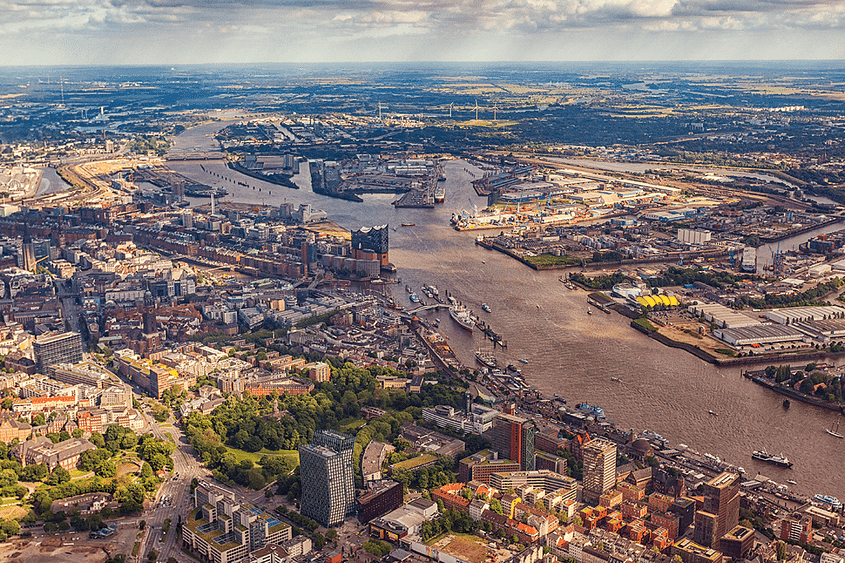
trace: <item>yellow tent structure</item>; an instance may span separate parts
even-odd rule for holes
[[[648,302],[644,299],[645,298],[640,296],[636,298],[636,301],[642,305],[647,307],[649,306]]]
[[[680,304],[678,300],[675,296],[670,296],[669,299],[670,305],[673,306],[679,306]]]
[[[668,297],[665,295],[660,295],[659,297],[662,304],[668,306],[670,305],[670,301]]]
[[[650,307],[654,307],[657,303],[653,297],[649,296],[644,296],[644,299],[648,302],[648,306]]]

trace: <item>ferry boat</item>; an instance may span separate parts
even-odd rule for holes
[[[483,310],[488,313],[491,313],[491,309],[489,305],[485,303],[484,302],[481,306],[482,310]]]
[[[420,299],[416,293],[411,293],[409,297],[410,301],[414,303],[419,303],[420,301]]]
[[[752,458],[771,463],[783,467],[791,468],[794,464],[789,461],[787,457],[782,455],[769,454],[766,450],[761,450],[752,452]]]
[[[827,504],[836,509],[842,509],[842,504],[836,497],[828,495],[816,494],[813,498],[813,500],[826,504]]]
[[[576,408],[582,412],[589,415],[594,415],[598,419],[602,419],[606,418],[603,409],[599,407],[592,406],[586,403],[581,403],[583,404],[576,405]]]
[[[449,308],[450,317],[463,328],[471,332],[475,325],[475,321],[469,312],[461,305],[454,305]]]
[[[434,192],[434,199],[435,203],[443,203],[445,200],[445,186],[438,184]]]

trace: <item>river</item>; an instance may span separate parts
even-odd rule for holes
[[[250,188],[215,180],[200,169],[200,163],[172,162],[174,170],[204,183],[225,187],[231,193],[224,201],[273,204],[306,202],[328,212],[330,219],[349,229],[386,223],[390,224],[390,256],[403,282],[394,287],[398,301],[410,307],[403,285],[419,290],[423,283],[435,284],[441,291],[448,290],[483,318],[508,341],[508,349],[495,354],[506,364],[525,357],[530,363],[521,366],[529,383],[548,395],[557,393],[571,405],[583,400],[604,408],[609,419],[622,428],[651,429],[663,435],[673,444],[684,443],[699,451],[711,453],[744,468],[751,477],[759,472],[781,483],[794,478],[796,491],[811,495],[819,492],[845,498],[845,485],[840,477],[844,443],[824,433],[837,415],[793,400],[791,409],[782,408],[782,397],[741,377],[739,368],[718,368],[679,350],[668,348],[629,327],[629,320],[617,314],[587,314],[585,292],[567,290],[558,280],[560,271],[537,272],[502,254],[477,247],[472,232],[458,233],[448,226],[451,213],[469,207],[469,200],[482,207],[486,199],[477,197],[469,182],[482,172],[461,161],[446,162],[446,202],[433,209],[396,209],[390,204],[396,197],[388,194],[365,196],[365,203],[356,204],[311,193],[307,164],[294,180],[303,189],[293,190],[251,179],[228,170],[223,162],[204,162],[205,168],[249,184]],[[430,313],[441,320],[441,329],[464,364],[473,366],[476,347],[489,345],[478,332],[470,335],[450,320],[446,312]],[[783,469],[750,459],[751,451],[762,448],[787,455],[794,463],[794,469]],[[208,124],[183,132],[180,146],[200,146],[220,124]],[[481,311],[482,301],[492,306],[490,315]],[[416,222],[414,227],[399,227],[402,222]]]

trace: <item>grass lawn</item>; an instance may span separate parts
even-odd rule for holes
[[[159,426],[163,428],[172,428],[173,426],[173,424],[167,423],[159,423]]]
[[[363,419],[354,419],[342,425],[343,428],[349,430],[353,430],[357,429],[366,424],[366,421]]]
[[[262,457],[266,455],[270,456],[283,457],[292,461],[295,465],[299,465],[299,456],[297,450],[281,450],[275,451],[263,449],[258,452],[247,452],[243,450],[227,447],[228,452],[232,453],[238,462],[247,459],[257,465]]]
[[[452,533],[439,536],[427,542],[427,545],[434,547],[439,550],[460,558],[470,563],[483,563],[486,558],[488,549],[484,540],[474,535]]]

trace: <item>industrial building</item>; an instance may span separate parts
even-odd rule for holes
[[[751,317],[740,312],[717,303],[698,303],[687,307],[688,311],[698,316],[703,316],[707,322],[712,322],[722,328],[737,328],[761,324],[759,320]]]
[[[845,308],[837,306],[820,306],[818,307],[800,307],[785,309],[776,309],[766,312],[766,318],[774,322],[782,325],[786,325],[833,319],[845,319]]]
[[[806,336],[803,332],[790,326],[786,326],[771,324],[756,324],[758,325],[738,328],[718,329],[714,330],[714,336],[719,339],[733,346],[743,346],[757,344],[770,344],[784,342],[789,342],[802,341]]]

